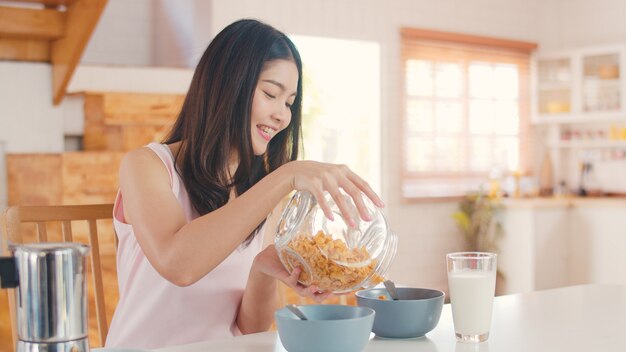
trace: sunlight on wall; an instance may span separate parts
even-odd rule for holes
[[[381,189],[381,159],[380,62],[380,45],[374,42],[348,40],[303,36],[291,36],[302,57],[304,73],[303,84],[304,95],[303,104],[303,123],[304,159],[345,164],[367,181],[378,194]]]

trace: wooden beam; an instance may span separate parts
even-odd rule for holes
[[[528,53],[536,49],[538,45],[536,43],[513,40],[473,35],[439,31],[415,28],[405,28],[401,28],[401,35],[406,38],[413,39],[429,40],[449,42],[457,42],[465,44],[470,44],[482,46],[497,47],[505,49],[519,51]]]
[[[56,10],[44,9],[34,9],[0,6],[0,36],[3,37],[52,40],[60,38],[64,33],[65,13]]]
[[[79,61],[93,31],[106,5],[107,0],[75,0],[75,2],[67,8],[67,15],[65,37],[52,42],[51,53],[52,68],[53,102],[56,105],[60,104],[64,96],[68,84]]]
[[[0,38],[0,60],[26,61],[45,62],[50,62],[50,46],[49,42],[42,40],[30,40],[6,38]]]
[[[61,5],[68,6],[72,4],[76,0],[10,0],[14,2],[34,3],[38,3],[47,6],[57,6]]]

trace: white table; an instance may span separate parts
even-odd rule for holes
[[[450,306],[445,304],[438,327],[422,338],[399,340],[372,338],[364,351],[387,352],[401,351],[458,352],[498,351],[515,352],[571,352],[582,351],[622,352],[626,351],[626,285],[594,285],[574,286],[530,293],[497,297],[494,302],[494,307],[491,332],[488,341],[480,344],[471,344],[457,343],[455,339]],[[170,347],[156,350],[160,352],[202,352],[207,351],[258,352],[285,352],[275,331],[237,337],[201,343]]]

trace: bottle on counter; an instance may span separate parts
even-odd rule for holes
[[[582,197],[586,197],[588,194],[587,186],[587,182],[588,174],[590,170],[591,164],[587,162],[582,162],[580,165],[580,183],[578,193],[578,195]]]
[[[567,182],[565,180],[561,180],[555,188],[554,193],[555,196],[558,197],[564,197],[569,195],[569,191],[567,186]]]
[[[552,196],[554,192],[553,175],[553,167],[552,162],[549,151],[546,151],[543,161],[541,165],[539,177],[539,196]]]
[[[587,162],[587,168],[585,178],[585,182],[584,187],[585,185],[586,196],[591,197],[598,197],[603,195],[602,187],[599,183],[597,177],[597,173],[594,164],[590,162]]]

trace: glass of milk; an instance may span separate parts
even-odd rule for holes
[[[447,266],[449,291],[452,309],[455,332],[457,340],[461,342],[472,342],[476,343],[486,341],[489,335],[496,278],[497,255],[493,253],[470,252],[447,253]]]

